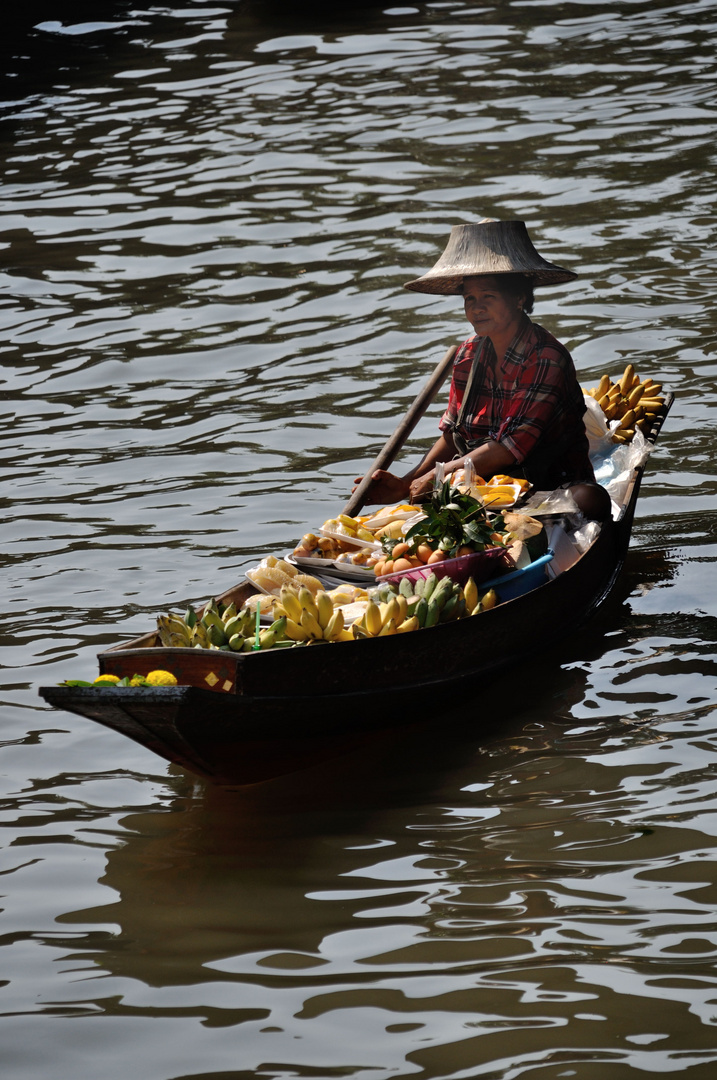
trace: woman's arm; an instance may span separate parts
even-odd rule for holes
[[[476,473],[487,479],[499,472],[504,472],[515,464],[515,459],[511,452],[499,443],[491,440],[482,444],[462,457],[451,460],[452,454],[445,458],[441,458],[441,443],[447,443],[446,435],[450,436],[450,445],[455,446],[448,431],[435,445],[414,472],[413,477],[409,481],[409,495],[411,503],[419,500],[433,489],[435,477],[435,464],[444,460],[444,471],[447,475],[463,467],[469,458],[472,462]]]
[[[451,431],[445,431],[416,467],[404,476],[400,477],[385,470],[377,470],[372,477],[373,481],[368,493],[367,501],[389,503],[408,499],[412,504],[429,495],[434,485],[436,463],[444,462],[446,476],[462,466],[468,458],[472,460],[476,473],[487,478],[515,464],[514,456],[499,443],[492,441],[483,444],[464,456],[453,460],[456,448]],[[357,478],[356,483],[360,483],[362,478]]]

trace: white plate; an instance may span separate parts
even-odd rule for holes
[[[313,572],[313,576],[320,578],[324,576],[329,576],[333,579],[349,580],[353,583],[360,581],[370,581],[376,577],[372,569],[346,561],[337,562],[336,560],[296,556],[291,555],[286,557],[286,561],[301,567],[305,567]]]
[[[420,509],[414,509],[410,511],[398,510],[393,511],[388,510],[380,511],[364,521],[363,527],[373,531],[384,526],[396,521],[411,521],[420,517],[425,516]]]

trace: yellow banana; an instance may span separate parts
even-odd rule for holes
[[[387,622],[393,619],[397,624],[398,622],[399,606],[396,597],[392,597],[389,601],[380,605],[382,626],[385,626]]]
[[[317,609],[317,620],[322,628],[322,630],[326,628],[334,613],[333,603],[331,597],[324,590],[319,590],[316,595],[315,602]]]
[[[632,390],[631,390],[628,396],[628,407],[634,409],[637,405],[645,392],[645,388],[643,384],[639,384]]]
[[[351,629],[345,628],[333,639],[336,641],[351,641],[355,640],[354,635]]]
[[[302,607],[297,594],[291,587],[285,585],[281,587],[280,596],[280,602],[286,612],[288,617],[298,624],[301,616]]]
[[[302,612],[300,624],[307,632],[309,636],[318,639],[323,639],[323,629],[316,618],[306,607]]]
[[[598,403],[604,412],[610,404],[610,398],[606,392],[602,397],[598,399]]]
[[[481,606],[484,611],[492,608],[497,604],[497,595],[493,589],[491,589],[485,593],[481,600]]]
[[[608,393],[611,386],[611,380],[607,374],[603,374],[597,387],[595,395],[598,400]]]
[[[646,411],[658,411],[662,409],[664,405],[664,399],[660,397],[643,397],[641,404],[642,404]]]
[[[378,635],[382,628],[383,622],[380,608],[373,600],[369,600],[365,614],[365,624],[366,630],[370,636],[374,636]]]
[[[304,611],[308,611],[311,616],[317,621],[318,615],[318,609],[311,591],[305,586],[301,586],[298,596],[299,603]]]
[[[635,417],[635,410],[631,409],[624,413],[620,420],[617,430],[621,431],[623,434],[622,429],[627,429],[634,427]]]
[[[466,603],[466,608],[469,612],[473,610],[478,602],[478,591],[477,586],[473,578],[469,577],[464,587],[464,595]]]
[[[378,636],[389,636],[397,634],[397,625],[395,619],[391,617],[387,622],[381,629]]]
[[[410,618],[405,620],[399,625],[397,627],[397,633],[402,634],[400,633],[410,632],[419,629],[419,620],[415,615]]]
[[[620,393],[622,396],[626,396],[632,388],[635,371],[634,367],[630,362],[626,367],[619,385]]]
[[[338,607],[333,613],[327,625],[324,629],[323,636],[325,640],[329,641],[336,640],[338,636],[344,630],[344,617],[342,609]]]
[[[397,625],[399,625],[406,619],[408,611],[408,604],[407,597],[402,594],[396,596],[396,601],[398,608]]]
[[[299,623],[287,617],[287,620],[284,632],[286,637],[293,641],[299,642],[308,640],[309,635],[308,631]]]

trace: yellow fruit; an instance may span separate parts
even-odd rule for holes
[[[644,394],[645,392],[645,388],[643,384],[639,384],[628,394],[628,404],[629,408],[634,409]]]
[[[317,619],[322,629],[326,628],[333,615],[334,611],[333,603],[329,595],[325,591],[321,590],[316,594],[315,601],[317,609]]]
[[[282,587],[280,595],[280,602],[286,612],[287,616],[295,622],[300,620],[302,608],[296,592],[290,587]]]
[[[101,675],[93,681],[93,685],[100,685],[98,686],[107,685],[116,685],[121,680],[118,676],[106,674],[108,675]]]
[[[634,426],[635,416],[634,409],[630,409],[621,417],[617,430],[619,431],[624,428],[626,429]]]
[[[469,577],[464,587],[464,595],[466,603],[466,609],[471,612],[475,607],[479,599],[477,586],[473,578]]]
[[[410,618],[403,621],[397,628],[397,633],[402,634],[400,633],[411,632],[418,629],[420,625],[418,619],[415,615]]]
[[[370,600],[367,605],[364,619],[366,629],[369,635],[374,636],[378,635],[382,628],[383,622],[380,608],[374,601]]]
[[[298,598],[301,607],[303,611],[307,611],[314,619],[318,619],[318,608],[315,602],[313,593],[306,587],[302,586],[299,591]]]
[[[332,615],[324,631],[323,635],[324,639],[329,641],[336,640],[343,631],[344,627],[344,617],[343,612],[339,607]]]
[[[488,610],[496,605],[497,601],[497,595],[493,589],[491,589],[483,595],[481,602],[482,610]]]
[[[635,371],[634,367],[630,362],[626,367],[622,378],[620,381],[620,392],[622,396],[626,396],[632,388]]]
[[[150,686],[173,686],[177,685],[177,679],[172,673],[159,669],[148,673],[146,677],[146,683]]]
[[[287,638],[298,642],[307,640],[309,633],[304,627],[295,621],[289,618],[287,618],[286,626],[284,631]]]
[[[323,629],[316,618],[306,607],[302,612],[300,624],[307,632],[309,636],[318,639],[323,639]]]
[[[380,631],[378,636],[388,636],[395,635],[398,630],[397,625],[395,619],[392,618],[382,627]]]

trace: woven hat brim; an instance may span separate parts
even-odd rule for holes
[[[534,286],[565,284],[578,278],[578,274],[556,266],[550,269],[497,271],[488,270],[481,273],[474,270],[464,274],[456,275],[427,274],[406,283],[403,287],[412,291],[441,295],[460,295],[463,281],[465,277],[481,276],[491,276],[498,277],[508,273],[512,274],[521,273],[530,278]]]

